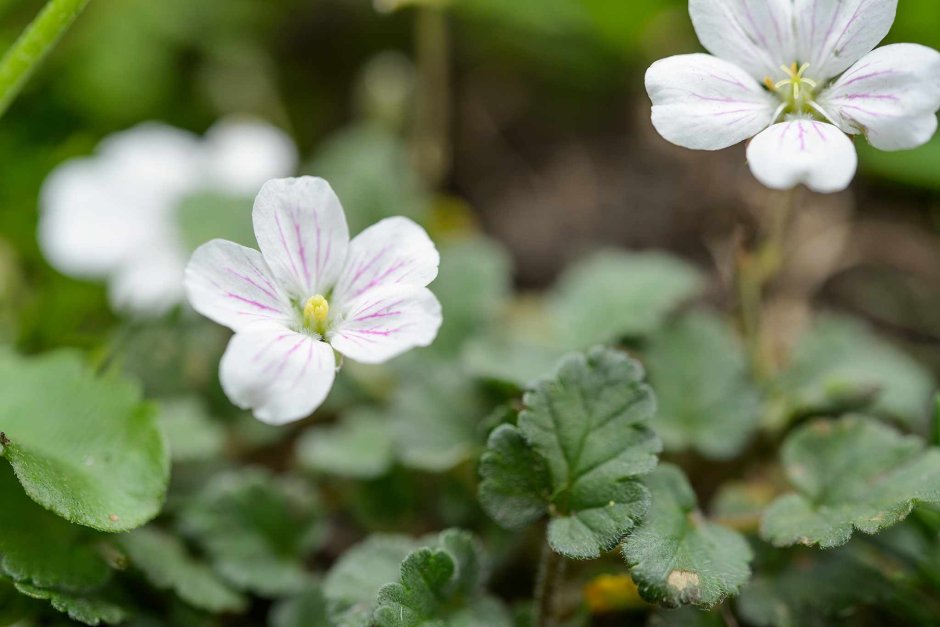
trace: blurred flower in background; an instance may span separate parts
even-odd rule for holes
[[[56,269],[75,278],[107,280],[113,309],[142,317],[160,316],[183,300],[183,271],[190,251],[214,236],[229,235],[234,225],[247,223],[250,203],[246,200],[268,179],[293,174],[299,160],[294,143],[284,132],[266,123],[247,119],[228,119],[214,125],[203,138],[160,123],[148,122],[108,137],[99,146],[95,155],[64,162],[43,183],[38,237],[43,254]]]

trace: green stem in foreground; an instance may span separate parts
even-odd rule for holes
[[[7,52],[0,63],[0,117],[4,113],[19,93],[30,76],[87,4],[90,0],[49,0],[43,9]]]
[[[562,578],[565,564],[564,557],[556,553],[546,539],[543,547],[537,575],[535,595],[535,612],[534,623],[535,627],[553,627],[556,623],[556,593]]]

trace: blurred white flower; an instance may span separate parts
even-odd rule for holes
[[[203,138],[159,123],[146,123],[104,139],[93,156],[70,160],[54,170],[43,185],[40,201],[39,243],[45,256],[56,269],[75,278],[107,279],[113,308],[141,316],[158,316],[182,301],[183,293],[183,272],[188,254],[180,232],[177,211],[185,197],[202,192],[215,192],[229,196],[251,196],[266,179],[293,174],[297,163],[297,151],[291,139],[280,130],[265,123],[248,120],[231,120],[218,123]]]
[[[896,16],[897,0],[689,0],[690,15],[700,41],[714,56],[703,54],[678,55],[657,62],[647,71],[646,86],[653,104],[652,121],[659,133],[670,142],[692,149],[719,150],[753,137],[746,154],[753,174],[765,186],[785,190],[802,183],[819,192],[836,192],[847,188],[857,169],[857,153],[847,134],[864,134],[872,145],[883,150],[911,149],[927,142],[937,130],[936,112],[940,107],[940,52],[916,44],[895,44],[872,51],[888,32]]]
[[[239,408],[252,409],[259,420],[280,425],[309,415],[323,402],[333,384],[336,368],[335,351],[360,363],[381,363],[415,347],[429,345],[436,336],[442,320],[440,303],[426,286],[437,276],[440,254],[424,230],[406,217],[387,218],[370,227],[350,241],[346,218],[339,200],[326,180],[310,177],[271,180],[263,186],[254,204],[253,221],[260,252],[225,240],[212,240],[196,250],[186,269],[186,292],[194,310],[235,331],[220,364],[220,380],[227,395]]]

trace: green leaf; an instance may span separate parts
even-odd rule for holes
[[[864,417],[849,416],[837,421],[818,420],[797,430],[786,441],[782,450],[782,460],[788,477],[796,492],[777,498],[764,513],[760,535],[777,546],[800,544],[832,547],[846,544],[855,529],[874,534],[904,519],[917,503],[940,503],[940,450],[926,447],[923,441],[914,436],[905,436],[888,426]]]
[[[33,598],[48,600],[53,608],[68,615],[71,619],[84,624],[94,626],[105,624],[115,625],[124,622],[127,618],[127,612],[121,607],[105,599],[38,587],[23,583],[18,583],[14,585],[20,593]]]
[[[77,353],[61,352],[34,358],[24,358],[0,350],[0,380],[4,381],[4,392],[0,397],[0,429],[5,435],[0,454],[9,461],[26,491],[35,501],[70,521],[108,532],[126,531],[141,525],[158,514],[165,495],[169,473],[169,461],[163,438],[157,427],[152,407],[141,402],[141,393],[138,387],[114,375],[100,378],[85,366]]]
[[[105,583],[111,573],[94,545],[100,539],[98,535],[83,527],[73,525],[43,509],[28,498],[8,467],[0,467],[0,493],[3,499],[0,509],[0,573],[16,581],[43,587],[73,590],[86,590],[96,588]]]
[[[525,409],[519,416],[519,429],[531,446],[547,462],[552,484],[552,509],[556,517],[549,523],[548,540],[557,552],[576,559],[593,558],[614,547],[645,513],[649,503],[649,491],[634,477],[647,473],[655,466],[661,443],[647,425],[655,410],[655,400],[651,389],[643,382],[643,368],[624,353],[597,347],[586,354],[573,354],[563,360],[553,378],[544,380],[524,396]]]
[[[32,602],[16,590],[13,583],[6,580],[0,577],[0,626],[7,627],[13,625],[21,625],[21,622],[29,612]]]
[[[331,627],[335,625],[329,618],[326,600],[321,589],[314,587],[292,598],[281,601],[274,605],[271,610],[268,623],[269,627],[310,627],[314,626]]]
[[[623,546],[623,553],[643,599],[671,607],[693,604],[704,607],[713,607],[737,591],[750,577],[750,562],[753,556],[747,541],[737,532],[706,520],[698,510],[696,497],[682,471],[676,466],[665,464],[660,466],[645,479],[652,494],[652,504],[648,516],[641,526],[627,538]]]
[[[356,479],[372,479],[384,475],[393,465],[395,451],[388,419],[380,411],[369,409],[359,409],[347,413],[338,424],[325,427],[313,427],[304,432],[297,444],[297,453],[300,464],[304,467],[317,472]]]
[[[324,579],[323,590],[327,602],[332,623],[338,627],[370,627],[378,593],[383,586],[398,580],[402,561],[419,546],[418,542],[408,537],[388,535],[373,535],[344,553]]]
[[[311,584],[312,578],[304,566],[303,559],[320,541],[322,533],[318,503],[314,500],[309,486],[285,479],[276,478],[264,470],[253,468],[219,475],[198,495],[182,513],[181,524],[183,531],[199,540],[217,571],[234,586],[267,597],[272,597],[296,593]]]
[[[760,396],[748,373],[748,363],[742,347],[734,335],[719,318],[710,314],[690,314],[668,325],[650,338],[645,354],[650,383],[656,391],[660,408],[652,424],[668,451],[694,449],[711,458],[726,459],[739,453],[757,426],[760,416]]]
[[[185,249],[192,252],[201,245],[213,239],[223,239],[235,242],[244,246],[255,247],[256,243],[252,221],[252,198],[223,195],[217,192],[203,192],[190,195],[182,199],[177,208],[177,218]]]
[[[582,349],[597,343],[608,343],[624,337],[639,337],[655,331],[663,322],[666,316],[683,302],[696,296],[703,288],[703,278],[696,269],[675,257],[656,252],[630,253],[601,251],[575,265],[562,277],[550,299],[549,308],[555,315],[556,325],[555,331],[569,348]]]
[[[727,624],[717,612],[709,612],[693,607],[683,607],[676,609],[661,609],[655,612],[647,623],[648,627],[727,627]]]
[[[208,415],[203,403],[197,398],[181,398],[165,401],[160,404],[158,414],[160,425],[168,441],[171,458],[176,462],[190,462],[211,459],[221,454],[225,441],[225,431],[222,425],[212,420]]]
[[[511,261],[505,248],[493,240],[477,237],[442,246],[440,270],[432,289],[441,303],[444,314],[443,322],[432,348],[437,354],[450,355],[456,354],[469,338],[474,337],[496,318],[505,306],[511,292]]]
[[[398,388],[389,409],[399,458],[404,465],[416,469],[434,472],[445,471],[468,459],[484,445],[485,436],[480,424],[490,410],[480,390],[463,372],[445,363],[428,362],[414,369]]]
[[[211,569],[192,558],[181,541],[172,535],[152,527],[144,527],[120,537],[119,543],[127,553],[132,565],[141,570],[153,586],[162,589],[171,589],[182,599],[194,607],[211,612],[241,612],[246,606],[246,600],[217,578]]]
[[[401,565],[400,582],[387,585],[380,590],[374,619],[377,627],[470,627],[484,625],[495,627],[511,627],[512,622],[508,613],[499,602],[485,594],[482,589],[484,574],[482,551],[470,533],[449,529],[440,535],[438,548],[425,547],[412,552]]]
[[[501,525],[508,528],[519,528],[534,522],[546,514],[551,497],[551,478],[545,461],[529,446],[521,432],[513,425],[502,425],[493,431],[480,461],[480,475],[482,480],[479,487],[479,498],[486,513]]]
[[[778,378],[777,385],[790,406],[791,412],[798,414],[827,411],[831,408],[857,408],[869,405],[874,412],[898,419],[915,428],[925,426],[931,397],[935,389],[935,382],[928,372],[914,360],[871,332],[864,324],[852,319],[825,315],[797,344],[790,367]]]
[[[470,340],[465,347],[462,356],[462,362],[470,374],[482,379],[509,383],[520,388],[529,387],[543,377],[551,373],[559,360],[569,351],[558,346],[554,346],[519,337],[515,334],[507,332],[494,332]]]

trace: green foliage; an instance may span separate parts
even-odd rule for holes
[[[760,416],[760,395],[749,375],[747,358],[739,341],[721,319],[709,314],[692,314],[673,322],[651,337],[644,354],[650,380],[657,394],[660,408],[652,425],[668,450],[694,449],[709,457],[723,459],[732,457],[739,453],[756,427]]]
[[[348,412],[338,425],[311,428],[304,432],[297,445],[298,459],[301,465],[314,471],[355,479],[372,479],[387,473],[394,461],[395,450],[388,419],[379,412],[370,408]]]
[[[654,467],[661,444],[647,426],[656,406],[651,390],[642,381],[644,372],[638,363],[618,351],[598,348],[583,354],[573,354],[562,361],[554,377],[541,382],[524,395],[525,410],[519,415],[518,430],[506,426],[494,432],[482,466],[481,500],[489,512],[501,523],[516,527],[532,521],[543,511],[552,510],[547,537],[554,550],[568,557],[583,559],[599,556],[601,552],[612,549],[646,512],[650,494],[636,478]],[[523,496],[521,489],[536,488],[536,492]],[[533,465],[535,455],[544,463]]]
[[[281,601],[272,607],[268,623],[270,627],[306,627],[314,625],[322,625],[326,627],[332,624],[329,619],[326,600],[321,589],[314,587],[293,598]]]
[[[251,218],[252,212],[252,199],[222,195],[218,193],[202,192],[184,198],[177,209],[178,214],[177,218],[184,245],[187,250],[193,251],[201,245],[213,239],[223,239],[235,242],[248,247],[257,247]]]
[[[303,564],[304,557],[319,543],[322,535],[319,507],[306,485],[286,479],[278,479],[262,469],[251,468],[216,476],[182,513],[181,525],[185,533],[196,538],[207,553],[214,567],[226,580],[238,588],[264,596],[274,597],[299,592],[313,580]]]
[[[736,592],[750,577],[751,550],[746,540],[737,532],[706,520],[698,510],[695,494],[681,470],[673,465],[661,465],[644,479],[652,494],[652,503],[647,519],[625,540],[623,553],[643,597],[649,601],[672,607],[690,604],[711,608]]]
[[[194,607],[211,612],[239,612],[246,607],[246,600],[217,578],[211,570],[190,556],[182,542],[174,536],[153,527],[144,527],[120,537],[120,545],[126,552],[132,566],[138,568],[155,587],[161,589],[171,589],[182,599]]]
[[[0,446],[0,454],[9,461],[26,491],[35,501],[70,521],[104,531],[115,532],[134,528],[154,517],[161,507],[168,482],[169,462],[163,438],[157,427],[153,408],[141,402],[141,393],[138,387],[114,375],[99,378],[85,366],[78,355],[66,351],[37,358],[21,358],[7,351],[0,351],[0,378],[6,385],[0,400],[4,440]]]
[[[225,432],[223,427],[208,416],[204,407],[198,398],[179,398],[165,401],[159,404],[158,418],[160,426],[168,441],[170,455],[174,462],[191,462],[211,459],[221,454],[225,441]]]
[[[401,563],[400,582],[387,585],[380,590],[374,619],[377,627],[471,627],[475,625],[491,625],[495,627],[510,627],[512,623],[506,610],[494,599],[484,594],[482,588],[485,573],[482,551],[473,537],[468,533],[450,529],[441,534],[436,547],[424,547],[413,552]]]
[[[399,576],[401,564],[410,553],[418,548],[418,541],[403,536],[385,535],[373,535],[361,543],[349,549],[331,569],[324,581],[323,590],[332,623],[338,627],[370,627],[378,593],[384,585],[395,582]]]
[[[921,427],[925,424],[929,403],[935,388],[935,380],[917,362],[874,334],[859,321],[830,315],[821,317],[814,326],[798,343],[788,370],[781,375],[776,383],[792,414],[801,414],[871,406],[871,411],[897,419],[910,426]]]
[[[16,589],[23,594],[32,598],[48,600],[53,608],[68,615],[71,619],[84,624],[94,626],[102,624],[116,625],[125,621],[128,615],[125,609],[110,601],[102,598],[79,595],[68,592],[36,587],[28,584],[16,583]]]
[[[885,425],[861,416],[850,416],[834,422],[820,420],[802,427],[790,436],[783,447],[782,460],[789,480],[796,492],[779,497],[766,511],[761,526],[761,535],[778,547],[799,544],[833,547],[846,544],[855,529],[874,534],[904,519],[918,503],[939,503],[940,496],[940,450],[926,447],[923,441],[914,436],[906,436]]]
[[[606,251],[597,253],[575,265],[561,278],[550,299],[549,308],[555,317],[555,330],[569,348],[582,349],[597,343],[606,343],[626,337],[644,336],[656,330],[667,315],[679,305],[697,295],[703,288],[703,279],[698,271],[674,257],[659,253],[629,253]]]

